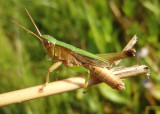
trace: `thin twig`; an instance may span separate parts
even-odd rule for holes
[[[85,76],[82,76],[78,77],[74,77],[58,81],[50,83],[44,88],[44,92],[40,93],[39,90],[42,86],[42,85],[32,87],[20,90],[10,92],[6,93],[0,94],[0,106],[3,106],[11,104],[18,103],[25,101],[42,97],[51,95],[65,92],[81,88],[83,88],[83,85],[85,81]],[[127,67],[116,67],[111,69],[111,70],[115,76],[117,76],[122,79],[123,78],[144,74],[149,74],[149,68],[145,65],[139,65],[141,66],[135,65],[137,66]],[[92,75],[89,81],[87,86],[95,85],[96,84],[100,83],[102,82],[98,80],[93,76]]]

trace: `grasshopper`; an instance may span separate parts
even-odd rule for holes
[[[111,63],[117,60],[125,58],[134,56],[134,51],[135,50],[131,49],[125,51],[109,54],[104,54],[96,55],[83,50],[75,47],[69,44],[59,41],[53,37],[49,35],[41,35],[40,31],[39,30],[31,16],[27,9],[25,9],[30,19],[38,33],[38,35],[29,30],[21,25],[14,21],[11,21],[15,24],[19,26],[25,30],[32,34],[40,40],[43,46],[46,53],[52,60],[56,60],[57,62],[52,65],[48,70],[46,77],[46,81],[45,84],[42,85],[42,88],[40,88],[40,92],[43,92],[43,90],[45,87],[49,82],[49,73],[53,71],[58,68],[61,64],[63,64],[67,67],[80,72],[87,74],[87,76],[83,86],[84,86],[86,93],[87,87],[87,83],[89,79],[90,75],[95,74],[97,79],[103,81],[109,85],[113,88],[119,90],[124,90],[124,83],[118,78],[113,75],[111,71],[107,70],[111,67]],[[112,57],[112,59],[106,59],[108,55]],[[103,68],[107,69],[104,71]]]

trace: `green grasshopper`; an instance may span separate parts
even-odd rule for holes
[[[40,40],[43,46],[46,53],[52,60],[56,60],[57,62],[52,65],[48,70],[46,77],[46,82],[42,87],[40,90],[42,92],[44,88],[49,82],[49,73],[53,71],[59,67],[62,63],[67,67],[80,72],[87,74],[86,81],[85,79],[84,86],[86,92],[87,87],[87,83],[89,79],[90,75],[95,74],[98,79],[105,82],[113,88],[118,90],[122,90],[124,89],[124,85],[122,81],[114,76],[107,68],[109,68],[111,67],[111,63],[117,60],[125,58],[134,56],[134,52],[132,49],[130,50],[125,51],[116,53],[108,54],[104,54],[96,55],[75,47],[66,43],[56,40],[56,39],[49,35],[42,35],[36,25],[26,8],[25,10],[29,17],[32,22],[38,33],[38,35],[29,30],[21,25],[12,20],[12,22],[32,34]],[[107,69],[104,72],[103,68]],[[108,58],[109,56],[110,58],[110,59]]]

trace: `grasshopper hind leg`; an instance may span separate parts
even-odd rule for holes
[[[79,66],[71,66],[70,68],[73,70],[80,72],[84,74],[87,74],[87,76],[83,85],[84,90],[83,93],[86,93],[87,91],[87,86],[90,75],[90,71],[87,69],[83,67]]]
[[[88,81],[90,77],[90,71],[88,70],[86,79],[85,80],[84,86],[83,84],[85,90],[83,91],[84,95],[87,91],[87,87]]]

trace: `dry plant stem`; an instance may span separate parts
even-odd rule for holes
[[[42,85],[37,86],[24,89],[10,92],[6,93],[0,94],[0,106],[3,106],[15,103],[19,103],[25,101],[38,98],[55,94],[62,93],[68,91],[74,90],[76,89],[83,88],[83,85],[85,81],[85,76],[80,76],[82,77],[74,77],[58,81],[50,83],[45,87],[44,92],[40,93],[39,90],[42,86]],[[132,76],[134,76],[142,74],[149,74],[149,70],[147,66],[145,65],[139,65],[141,66],[136,65],[138,66],[126,67],[116,67],[112,69],[111,70],[115,76],[122,78],[120,79]],[[93,76],[92,75],[89,81],[87,86],[90,86],[99,83],[101,83],[102,82],[98,80]]]
[[[133,48],[134,44],[135,45],[137,41],[137,36],[135,34],[132,38],[127,44],[122,51],[126,51]],[[116,65],[118,65],[119,64],[121,60],[118,60],[113,63]],[[136,53],[136,50],[135,51]]]

